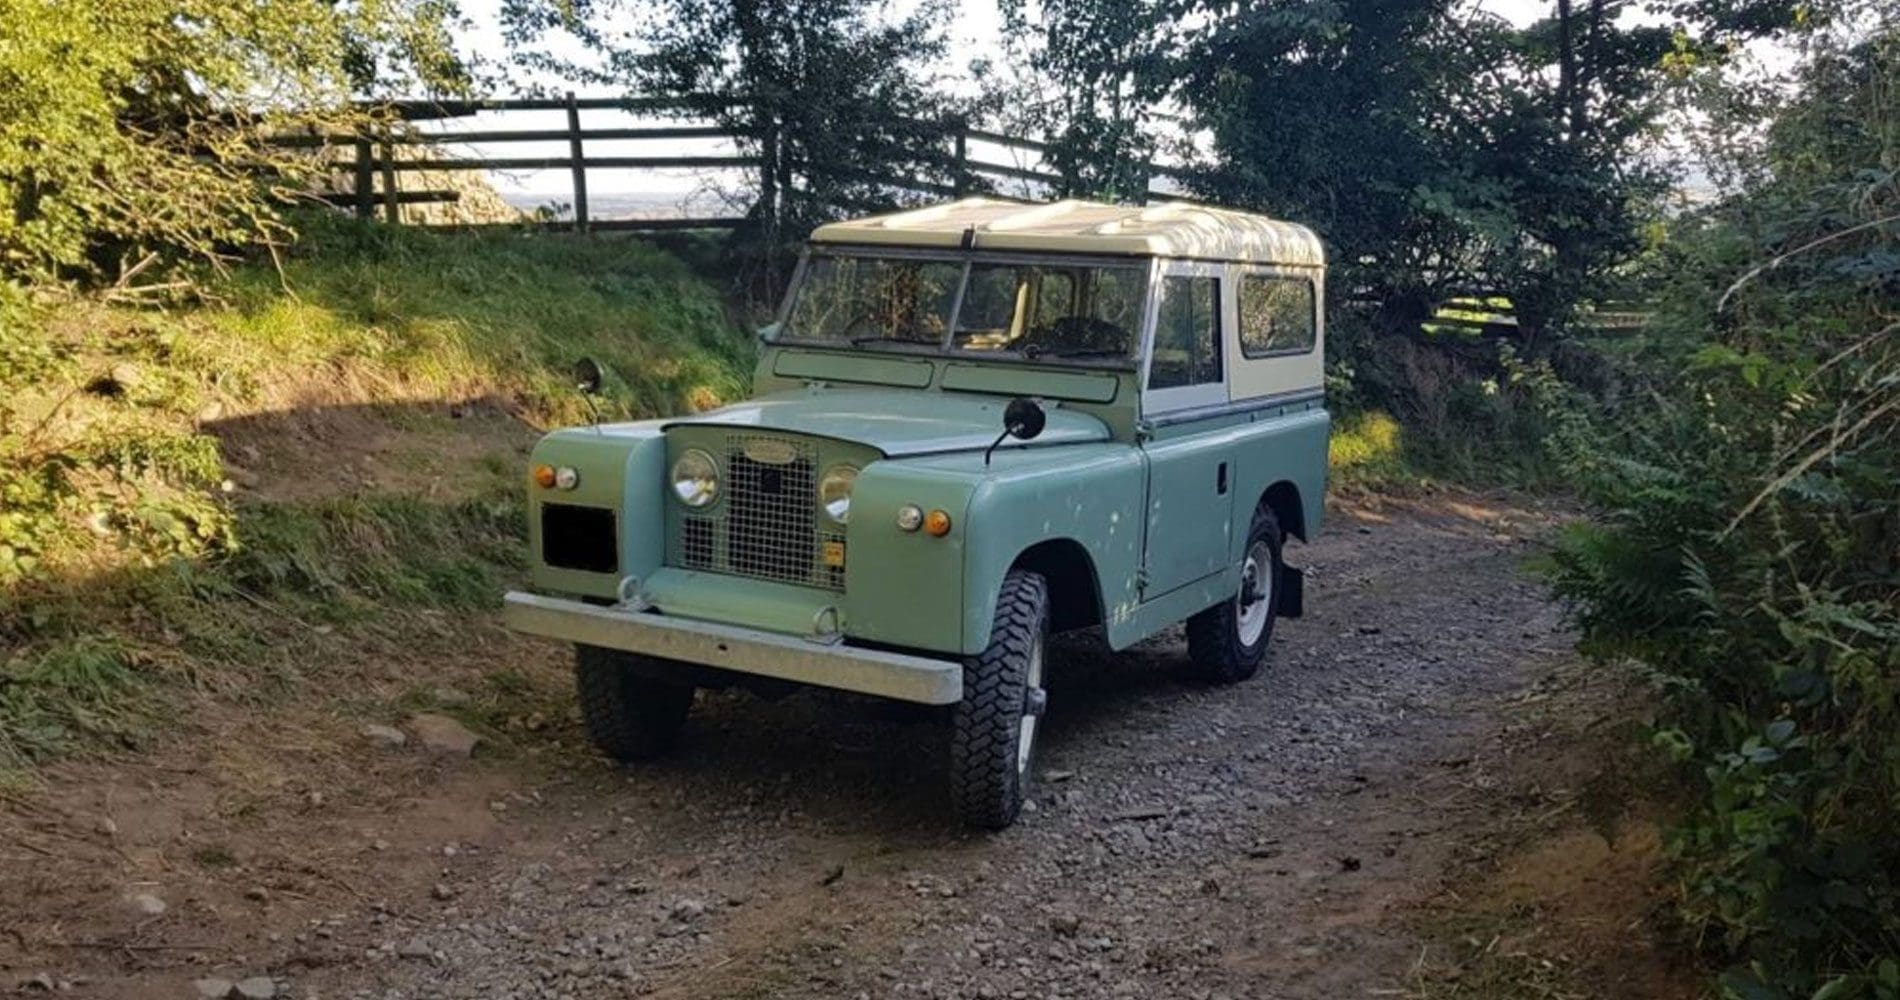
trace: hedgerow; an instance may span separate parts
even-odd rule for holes
[[[1654,739],[1698,793],[1668,841],[1680,880],[1680,912],[1696,940],[1725,967],[1719,986],[1729,997],[1900,997],[1900,490],[1900,155],[1900,46],[1890,39],[1817,60],[1806,74],[1804,96],[1777,119],[1749,191],[1682,221],[1665,254],[1662,312],[1627,366],[1639,392],[1587,422],[1574,418],[1583,403],[1531,369],[1518,368],[1568,419],[1557,434],[1571,472],[1600,519],[1571,533],[1557,554],[1556,587],[1573,602],[1589,651],[1636,662],[1656,686],[1662,708]]]

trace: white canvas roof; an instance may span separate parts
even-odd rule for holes
[[[975,249],[1182,257],[1262,263],[1325,266],[1324,246],[1307,227],[1240,211],[1179,203],[1134,207],[1073,200],[1031,205],[979,196],[924,208],[824,225],[813,232],[812,242],[955,248],[963,245],[967,232]]]

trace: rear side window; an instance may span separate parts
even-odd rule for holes
[[[1160,304],[1150,363],[1149,390],[1155,390],[1223,382],[1222,369],[1218,278],[1197,276],[1170,276],[1163,279],[1163,298]]]
[[[1264,275],[1244,275],[1238,288],[1239,339],[1242,352],[1249,359],[1281,354],[1295,354],[1310,351],[1316,343],[1316,312],[1313,283],[1307,279]]]

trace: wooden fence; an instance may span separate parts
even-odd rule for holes
[[[1471,337],[1516,337],[1520,330],[1515,307],[1508,298],[1500,294],[1473,294],[1456,296],[1446,300],[1422,326],[1426,334]],[[1635,330],[1646,324],[1653,313],[1654,306],[1648,302],[1629,300],[1611,300],[1585,304],[1573,322],[1579,327],[1603,333]]]
[[[408,122],[461,118],[488,111],[565,111],[565,128],[423,131],[394,124],[371,136],[286,135],[271,140],[284,148],[354,147],[349,189],[326,196],[326,200],[351,208],[360,216],[373,217],[379,209],[389,223],[402,222],[401,206],[457,201],[462,193],[445,189],[402,190],[397,175],[418,172],[501,170],[564,170],[570,174],[573,219],[549,222],[526,219],[514,224],[571,227],[578,232],[618,230],[647,231],[738,227],[748,220],[731,216],[627,219],[599,219],[590,211],[588,173],[598,169],[756,169],[764,157],[736,152],[704,155],[600,155],[589,152],[590,143],[629,141],[740,140],[740,134],[720,125],[673,124],[633,127],[583,128],[581,112],[615,110],[638,114],[672,113],[705,105],[685,99],[645,98],[578,98],[571,93],[562,98],[402,101],[376,105]],[[1057,191],[1065,179],[1050,171],[1017,163],[992,162],[973,154],[972,143],[988,145],[1032,163],[1047,163],[1048,144],[951,122],[946,130],[951,148],[943,151],[948,182],[917,177],[863,177],[889,190],[944,197],[960,197],[988,189],[998,181],[1026,182]],[[465,144],[504,145],[534,142],[566,142],[566,156],[443,156],[439,146]],[[1183,172],[1149,164],[1149,176],[1181,178]],[[1150,190],[1150,197],[1186,200],[1180,194]],[[436,147],[415,155],[399,154],[402,147]]]

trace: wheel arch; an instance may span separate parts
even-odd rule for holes
[[[1033,571],[1044,577],[1048,587],[1051,631],[1058,632],[1100,625],[1103,621],[1101,588],[1093,556],[1083,544],[1073,538],[1054,538],[1039,542],[1022,551],[1010,564],[1010,568]]]
[[[1273,483],[1262,494],[1256,508],[1264,507],[1273,513],[1284,535],[1297,538],[1303,542],[1308,540],[1304,506],[1298,486],[1291,481],[1282,479]]]

